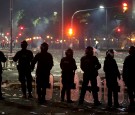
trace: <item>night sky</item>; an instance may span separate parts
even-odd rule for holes
[[[48,15],[53,12],[56,11],[61,14],[61,0],[13,0],[14,2],[13,1],[14,10],[13,14],[14,16],[15,12],[21,9],[25,9],[27,13],[30,17],[33,16],[37,17],[39,16]],[[70,19],[73,13],[77,10],[85,9],[89,8],[93,8],[97,7],[102,4],[108,6],[106,7],[119,5],[122,0],[64,0],[64,7],[65,21]],[[10,0],[0,0],[0,28],[5,28],[9,27],[9,18],[10,14],[9,10],[10,4]]]

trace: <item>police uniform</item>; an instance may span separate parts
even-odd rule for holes
[[[122,77],[123,75],[123,79],[125,83],[125,84],[127,87],[127,89],[129,97],[130,102],[130,106],[135,106],[135,100],[134,102],[135,94],[135,47],[133,46],[131,46],[129,50],[129,55],[125,58],[123,66],[123,73]]]
[[[87,89],[88,89],[88,84],[90,80],[91,84],[91,88],[94,100],[94,104],[97,105],[101,104],[100,103],[98,99],[98,93],[97,93],[99,89],[97,85],[98,68],[99,69],[101,68],[101,64],[99,62],[97,57],[95,56],[93,56],[93,48],[89,46],[86,49],[86,55],[81,58],[81,63],[80,63],[81,65],[80,66],[84,73],[83,75],[83,79],[81,91],[79,102],[79,104],[83,104],[85,94]]]
[[[114,105],[115,107],[119,107],[118,98],[118,93],[120,89],[120,87],[118,85],[117,78],[121,79],[120,78],[120,72],[119,72],[117,64],[114,58],[114,53],[113,49],[111,49],[107,51],[104,63],[104,65],[103,69],[105,73],[106,82],[108,90],[108,106],[111,107],[112,105],[112,95],[113,93],[114,101]]]
[[[18,51],[13,58],[13,61],[17,62],[18,60],[17,70],[18,68],[19,78],[20,83],[21,81],[21,85],[23,96],[25,99],[26,97],[26,87],[27,87],[29,95],[28,97],[30,98],[33,96],[31,95],[32,89],[32,82],[31,67],[31,62],[33,58],[33,54],[32,51],[26,49],[26,48],[22,48],[22,50]],[[25,41],[24,41],[20,44],[22,45],[26,45],[27,48],[27,42]],[[27,86],[26,84],[27,81]]]
[[[3,52],[1,50],[0,53],[0,100],[5,98],[2,97],[1,85],[2,79],[2,66],[1,62],[6,62],[7,58],[5,57]]]
[[[71,98],[71,94],[70,90],[73,88],[75,88],[74,85],[74,77],[75,71],[77,68],[76,63],[74,58],[72,57],[73,53],[72,49],[68,49],[66,52],[66,55],[66,57],[64,57],[61,59],[60,66],[62,70],[62,84],[63,86],[61,92],[61,101],[64,101],[65,94],[66,92],[67,98],[67,102],[70,102],[68,103],[72,102]],[[70,56],[71,55],[71,57],[69,56],[67,56],[68,55],[67,53],[69,53]]]
[[[48,48],[48,44],[47,43],[43,43],[42,45],[41,43],[41,52],[36,54],[32,62],[31,66],[32,70],[33,70],[36,63],[37,63],[36,75],[36,79],[37,89],[38,99],[39,103],[43,103],[45,102],[46,88],[49,88],[50,86],[49,87],[50,83],[49,85],[50,70],[52,69],[53,65],[53,58],[51,54],[47,52]]]

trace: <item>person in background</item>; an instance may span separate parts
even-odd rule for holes
[[[71,89],[76,86],[72,86],[74,85],[74,79],[75,71],[77,68],[75,59],[73,57],[73,50],[69,48],[69,49],[66,50],[65,54],[66,56],[62,58],[60,63],[60,67],[62,70],[62,83],[63,87],[62,85],[61,96],[61,100],[63,103],[65,96],[65,91],[66,93],[67,99],[67,103],[72,103],[73,101],[71,99]]]
[[[18,62],[17,68],[19,75],[19,80],[21,83],[21,89],[23,94],[23,98],[27,98],[26,88],[27,86],[28,92],[28,98],[32,98],[33,97],[32,94],[32,82],[31,67],[31,63],[33,58],[33,54],[32,51],[28,50],[27,47],[28,45],[26,41],[25,40],[21,42],[21,47],[22,49],[16,53],[14,57],[13,56],[13,60],[14,62]]]
[[[117,64],[114,58],[114,51],[113,49],[109,49],[106,53],[106,57],[105,57],[103,69],[105,73],[106,84],[108,89],[108,107],[112,107],[112,93],[113,95],[114,103],[114,107],[117,107],[115,108],[119,107],[118,98],[118,93],[120,89],[120,87],[118,85],[117,78],[120,79],[120,72],[119,72]]]
[[[52,55],[48,52],[48,45],[45,41],[44,43],[42,43],[40,48],[41,50],[41,52],[37,53],[34,58],[32,62],[31,67],[31,68],[33,72],[36,63],[37,63],[36,76],[37,91],[38,99],[39,104],[43,104],[46,103],[45,94],[46,96],[46,88],[49,88],[50,86],[50,81],[49,83],[50,76],[50,72],[53,66],[53,59]]]
[[[97,81],[98,71],[101,67],[101,63],[100,65],[98,58],[92,54],[94,53],[93,51],[93,47],[89,46],[85,49],[85,57],[84,55],[81,59],[80,66],[83,72],[84,72],[83,77],[83,81],[81,91],[79,102],[79,104],[83,104],[84,100],[84,98],[89,82],[90,80],[91,84],[91,88],[94,100],[94,105],[97,106],[101,104],[98,99],[98,93],[99,89],[97,85]]]
[[[132,45],[129,49],[129,55],[125,58],[123,66],[123,72],[122,77],[123,75],[123,80],[125,84],[127,87],[128,94],[130,102],[129,108],[130,107],[135,106],[135,100],[134,102],[135,94],[135,47],[133,46]]]
[[[2,83],[2,66],[1,62],[6,62],[7,59],[2,51],[0,51],[0,100],[3,100],[4,98],[2,95],[1,87]]]

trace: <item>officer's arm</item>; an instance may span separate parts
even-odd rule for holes
[[[75,59],[74,60],[73,66],[74,72],[77,68],[77,67]]]
[[[53,60],[53,59],[52,55],[50,55],[50,69],[49,67],[50,71],[54,65]]]
[[[95,67],[98,71],[101,67],[101,65],[97,57],[95,57],[96,61],[96,66]]]
[[[127,72],[128,66],[127,65],[128,63],[126,58],[123,64],[123,70],[122,74],[123,80],[125,83],[126,85],[127,77]]]
[[[3,52],[1,52],[0,62],[1,61],[2,62],[6,62],[7,58],[5,56]]]
[[[63,57],[60,62],[60,67],[63,71]]]
[[[38,54],[36,54],[31,63],[31,69],[33,72],[36,62],[37,64],[38,58]]]
[[[80,63],[80,68],[83,70],[81,71],[85,71],[85,65],[84,60],[85,59],[81,58]]]
[[[19,57],[19,52],[17,52],[13,58],[13,61],[16,62],[18,61]]]
[[[34,57],[32,52],[31,51],[30,59],[31,63]]]
[[[120,80],[120,72],[117,65],[116,61],[114,59],[116,68],[117,76]]]

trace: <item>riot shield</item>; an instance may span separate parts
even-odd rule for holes
[[[47,100],[51,100],[52,99],[53,91],[53,83],[54,79],[52,74],[50,74],[50,88],[47,88],[46,90],[46,94],[45,99]],[[36,78],[35,81],[35,98],[37,98],[36,87]]]
[[[75,74],[74,79],[75,89],[71,89],[71,100],[73,101],[77,101],[79,97],[79,78],[77,74]],[[62,80],[60,76],[60,94],[61,96],[62,84]],[[66,92],[65,94],[65,101],[66,99]]]
[[[98,75],[97,77],[97,86],[99,87],[98,96],[99,101],[101,101],[102,97],[102,88],[101,79]],[[91,92],[88,90],[87,89],[84,100],[89,103],[93,103],[93,101],[92,90]],[[89,81],[88,87],[90,88],[91,87],[91,83]]]

